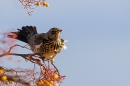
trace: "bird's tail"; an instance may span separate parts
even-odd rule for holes
[[[35,26],[24,26],[20,29],[18,29],[18,32],[11,32],[12,34],[7,36],[10,38],[17,39],[26,43],[28,43],[27,38],[27,37],[32,36],[38,33],[37,32],[37,31]]]

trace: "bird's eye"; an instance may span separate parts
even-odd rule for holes
[[[56,32],[57,31],[52,31],[52,34],[55,34]]]

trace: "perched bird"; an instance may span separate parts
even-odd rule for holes
[[[18,32],[11,32],[12,34],[7,36],[10,38],[14,38],[23,42],[27,43],[30,47],[30,48],[34,54],[38,55],[42,60],[47,60],[51,61],[51,64],[54,65],[54,59],[58,53],[60,53],[63,48],[66,49],[65,42],[60,36],[60,34],[62,30],[58,28],[55,27],[50,29],[48,32],[44,33],[37,33],[37,30],[35,26],[24,26],[20,29],[18,29]]]

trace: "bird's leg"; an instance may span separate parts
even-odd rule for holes
[[[41,58],[41,59],[44,64],[45,58],[45,57],[38,57]]]
[[[45,64],[45,57],[38,57],[42,60],[43,64]],[[45,72],[46,74],[46,67],[44,67]]]
[[[52,59],[51,62],[52,66],[53,65],[57,72],[60,77],[60,75],[59,70],[57,68],[54,64],[54,59]]]

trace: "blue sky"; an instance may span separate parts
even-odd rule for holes
[[[36,8],[32,14],[32,16],[28,16],[26,10],[22,6],[17,0],[1,0],[0,7],[0,32],[11,29],[21,28],[22,26],[29,25],[33,25],[37,26],[38,32],[44,32],[48,31],[52,27],[58,27],[62,29],[61,37],[70,41],[65,45],[69,48],[66,50],[64,50],[56,57],[55,62],[56,65],[59,69],[62,75],[66,75],[66,78],[61,86],[130,86],[130,80],[129,82],[130,76],[130,33],[129,35],[130,29],[130,0],[72,0],[68,1],[54,0],[46,0],[51,5],[47,8],[41,6]],[[26,53],[30,51],[28,51],[18,48],[17,52],[21,53]],[[16,65],[13,63],[7,63],[3,65],[11,66],[15,67]],[[26,63],[22,64],[17,65],[23,67]],[[24,43],[18,42],[20,44],[24,45]],[[14,59],[20,59],[19,57]],[[30,63],[27,65],[31,65]]]

